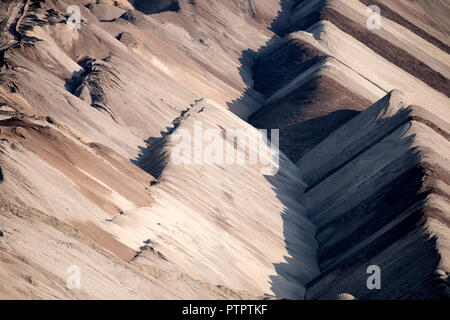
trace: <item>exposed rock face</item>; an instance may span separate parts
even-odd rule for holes
[[[450,133],[449,90],[450,69],[448,28],[441,15],[447,9],[445,1],[414,1],[262,0],[92,1],[10,0],[0,3],[0,236],[0,298],[93,299],[254,299],[270,296],[293,299],[440,299],[449,297]],[[180,131],[194,135],[200,122],[202,129],[220,133],[215,137],[223,146],[236,145],[225,138],[227,130],[243,129],[247,138],[260,135],[255,128],[280,129],[280,151],[265,144],[260,149],[267,163],[280,169],[274,175],[264,173],[262,164],[177,163]],[[383,29],[369,31],[366,26],[368,4],[380,5]],[[375,265],[381,269],[381,290],[368,290],[367,266]],[[69,5],[78,5],[82,16],[80,30],[67,26]],[[81,290],[72,290],[66,283],[73,266],[81,270]],[[248,159],[251,149],[238,148],[236,155]]]

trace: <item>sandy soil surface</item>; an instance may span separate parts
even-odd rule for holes
[[[0,5],[0,299],[236,299],[288,298],[293,299],[448,299],[450,186],[449,37],[446,1],[372,1],[382,8],[383,29],[367,31],[366,0],[245,0],[187,0],[53,1],[9,0]],[[280,149],[263,144],[264,164],[177,163],[178,132],[195,134],[198,122],[206,129],[214,129],[222,146],[234,145],[225,139],[227,130],[242,129],[248,138],[259,134],[255,128],[280,129]],[[382,266],[384,291],[367,291],[367,264]],[[82,16],[79,30],[67,27],[68,5],[78,5]],[[75,290],[66,284],[73,269],[81,271],[81,287]],[[279,165],[276,175],[262,171],[264,165]],[[251,149],[240,148],[238,154],[249,161]]]

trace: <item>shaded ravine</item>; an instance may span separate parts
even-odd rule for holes
[[[274,176],[264,176],[272,185],[277,197],[285,207],[281,215],[283,222],[283,233],[285,241],[286,249],[290,257],[285,257],[285,262],[273,264],[277,274],[271,277],[271,291],[279,298],[285,298],[286,290],[290,292],[290,296],[296,299],[306,299],[306,284],[320,275],[316,256],[312,256],[307,260],[316,262],[315,266],[308,265],[308,261],[305,261],[305,248],[299,247],[299,243],[307,244],[307,250],[317,251],[317,242],[313,239],[307,240],[307,235],[315,232],[315,228],[306,217],[306,210],[297,202],[293,203],[285,194],[293,191],[295,195],[303,192],[301,187],[297,190],[281,190],[274,182],[283,177],[283,167],[290,165],[286,163],[280,163],[280,171]],[[258,61],[266,52],[271,50],[287,33],[292,9],[304,0],[280,0],[281,9],[269,28],[275,35],[256,51],[249,49],[242,52],[239,71],[244,81],[248,86],[240,98],[227,103],[229,110],[238,114],[238,108],[247,101],[255,101],[255,96],[260,98],[260,110],[267,102],[268,95],[261,91],[255,84],[254,72],[258,65]],[[305,65],[300,66],[300,72],[297,67],[298,74],[304,71],[313,64],[319,62],[321,58],[312,61],[307,60]],[[257,109],[246,121],[253,125],[251,117],[259,111]],[[248,81],[249,73],[252,79]],[[311,48],[306,48],[307,52]]]
[[[296,134],[302,138],[302,134],[279,126],[272,117],[270,125],[258,124],[256,120],[260,112],[268,108],[267,101],[270,96],[299,75],[325,59],[326,55],[306,43],[296,42],[288,43],[284,51],[280,49],[279,60],[274,65],[264,64],[265,53],[277,50],[282,39],[289,35],[289,22],[293,9],[305,0],[292,1],[288,0],[281,0],[281,9],[269,28],[276,34],[256,51],[249,49],[242,52],[240,72],[248,87],[240,98],[228,103],[229,110],[234,111],[248,100],[254,100],[254,95],[263,97],[260,108],[245,120],[257,128],[280,129],[280,148],[293,162],[328,136],[332,131],[358,114],[360,110],[349,110],[345,107],[340,106],[339,110],[310,119],[311,126],[305,125],[305,120],[298,124],[307,127],[303,134],[313,130],[310,138],[316,133],[313,129],[319,125],[323,131],[319,139],[315,138],[312,145],[308,145],[301,154],[293,154],[286,147],[291,145],[286,139],[285,133],[289,136]],[[282,298],[286,286],[290,287],[296,299],[306,299],[306,290],[299,291],[298,286],[305,288],[307,283],[320,276],[319,268],[311,269],[306,265],[302,263],[302,248],[295,245],[300,242],[297,240],[305,235],[305,228],[315,232],[313,224],[301,220],[297,212],[302,211],[307,215],[305,208],[298,202],[294,204],[286,202],[285,191],[274,188],[278,198],[284,203],[286,209],[281,214],[283,221],[283,230],[287,253],[292,257],[285,257],[285,262],[273,264],[277,274],[271,277],[272,290],[278,298]],[[310,100],[312,95],[321,90],[317,90],[318,86],[326,88],[326,84],[337,84],[332,86],[339,94],[336,101],[346,94],[349,98],[349,102],[364,108],[369,106],[370,102],[352,93],[339,85],[334,80],[323,77],[309,85],[308,81],[303,87],[303,97],[297,97],[297,103]],[[310,242],[309,246],[317,250],[318,246],[316,242]],[[304,191],[300,189],[295,191],[298,199]],[[277,180],[277,175],[273,177],[265,176],[268,181]],[[245,81],[250,73],[252,81]],[[318,263],[316,255],[313,259]],[[285,64],[280,66],[280,61]],[[286,49],[289,53],[286,57]],[[321,101],[321,97],[316,99]]]
[[[266,98],[259,109],[248,117],[247,121],[257,128],[280,128],[280,148],[291,160],[296,161],[325,139],[335,130],[370,106],[371,102],[343,87],[333,80],[321,75],[308,80],[287,97],[288,103],[281,104],[279,100],[270,101],[270,97],[279,90],[292,82],[296,77],[324,61],[328,56],[304,42],[287,38],[290,33],[306,29],[318,21],[327,20],[337,24],[338,28],[354,37],[362,43],[373,49],[373,42],[381,42],[391,50],[389,54],[375,50],[381,57],[393,60],[396,65],[444,94],[448,94],[447,79],[415,58],[374,34],[359,34],[348,29],[351,23],[326,7],[314,11],[314,16],[307,19],[293,29],[288,23],[293,8],[305,1],[281,1],[282,10],[272,24],[271,30],[276,33],[267,43],[256,51],[249,50],[243,51],[241,61],[241,75],[251,75],[252,80],[246,82],[249,86],[240,99],[228,104],[232,111],[257,93]],[[413,203],[419,202],[427,193],[422,191],[423,186],[419,184],[423,177],[420,166],[404,177],[388,186],[392,192],[401,190],[411,196],[410,202],[403,202],[386,191],[376,194],[349,213],[352,224],[363,224],[360,230],[345,237],[334,247],[327,245],[323,239],[323,226],[317,232],[316,238],[319,242],[316,253],[320,263],[320,271],[330,273],[323,265],[333,257],[337,250],[349,250],[349,243],[357,237],[362,238],[366,236],[370,226],[383,226],[389,223],[398,212],[403,212]],[[289,259],[284,263],[275,264],[278,275],[271,277],[273,292],[278,296],[287,279],[301,285],[307,283],[307,289],[312,287],[314,294],[303,297],[315,299],[319,298],[316,287],[320,288],[326,292],[327,288],[320,285],[324,282],[320,280],[328,275],[322,274],[311,280],[311,273],[305,272],[305,266],[296,264],[295,259]],[[293,246],[297,237],[302,235],[302,226],[298,224],[296,213],[290,210],[287,203],[287,209],[282,214],[284,226],[284,234],[287,250],[292,257],[302,257],[297,253],[302,250]],[[327,103],[334,104],[335,110],[325,110],[325,113],[291,125],[283,125],[291,118],[298,115],[304,104],[316,109]],[[363,213],[368,206],[373,206],[374,213],[388,212],[384,215],[375,214],[369,223],[364,224]],[[398,234],[404,235],[412,229],[399,223]],[[298,190],[298,198],[301,199],[303,194],[314,188],[314,184],[308,186],[307,190]],[[407,57],[414,66],[405,65],[400,57]],[[279,198],[283,200],[283,191],[275,190]],[[273,109],[278,109],[279,118],[274,117]],[[294,126],[304,127],[299,131],[291,130]],[[310,139],[309,146],[301,143],[306,139]],[[370,257],[364,255],[361,261],[365,262]],[[355,220],[355,212],[359,212],[360,218]],[[419,210],[420,214],[412,216],[420,218],[423,211]],[[377,87],[385,91],[368,79],[363,77]],[[360,74],[345,64],[348,69]],[[347,98],[347,102],[336,103]],[[296,273],[292,273],[292,268],[297,269]],[[344,261],[344,265],[353,261]],[[412,224],[418,222],[413,219]],[[387,238],[395,233],[390,233]],[[319,286],[313,287],[318,282]],[[271,177],[265,177],[270,181]],[[311,218],[309,211],[307,216]]]
[[[259,108],[244,119],[255,127],[263,129],[280,129],[280,150],[295,162],[343,124],[371,105],[375,100],[371,101],[355,92],[349,90],[332,78],[321,73],[322,65],[331,59],[337,63],[347,68],[381,90],[387,92],[336,57],[328,55],[304,41],[290,37],[289,17],[293,10],[305,0],[297,1],[281,1],[282,10],[272,24],[271,30],[277,32],[266,44],[255,51],[249,49],[242,52],[240,72],[244,80],[251,74],[252,80],[246,82],[248,87],[240,98],[228,103],[229,109],[237,114],[239,106],[253,100],[255,96],[259,97]],[[279,90],[294,83],[299,75],[308,74],[299,86],[286,95],[279,98],[275,97]]]

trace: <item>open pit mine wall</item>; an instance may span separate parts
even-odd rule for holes
[[[347,298],[368,299],[436,299],[448,297],[449,247],[449,102],[449,40],[445,23],[445,1],[374,1],[382,10],[382,29],[368,30],[366,0],[240,1],[161,1],[149,7],[142,1],[100,1],[8,0],[0,3],[0,71],[0,232],[0,298],[243,299],[265,297],[323,299]],[[280,129],[280,172],[275,177],[265,177],[257,167],[175,165],[170,157],[174,145],[173,132],[177,127],[192,130],[197,119],[210,128]],[[69,266],[81,266],[85,286],[76,292],[65,286]],[[81,5],[82,21],[80,30],[67,28],[67,5]],[[370,264],[381,267],[381,290],[369,290],[366,281]]]
[[[268,28],[279,8],[278,2],[264,1],[254,5],[260,14],[254,17],[247,6],[230,2],[195,1],[195,6],[180,1],[180,9],[147,15],[139,10],[126,10],[126,4],[114,7],[90,1],[43,1],[11,1],[0,3],[2,22],[0,93],[0,248],[0,297],[24,299],[258,299],[268,296],[296,299],[305,298],[305,284],[319,274],[316,258],[315,228],[307,218],[297,196],[305,187],[298,169],[290,159],[274,150],[266,150],[281,162],[276,176],[267,176],[257,165],[191,164],[176,164],[171,156],[176,141],[173,134],[178,128],[192,132],[196,122],[203,123],[205,130],[215,128],[223,140],[223,132],[229,129],[241,129],[255,135],[257,130],[226,108],[229,101],[236,110],[245,105],[248,114],[257,107],[259,95],[234,103],[242,94],[245,85],[239,69],[241,53],[249,48],[257,49],[272,36]],[[67,5],[79,4],[83,19],[79,30],[67,27]],[[67,284],[68,273],[81,271],[80,289],[73,290]]]

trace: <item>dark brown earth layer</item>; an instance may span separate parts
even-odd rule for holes
[[[421,61],[414,57],[404,50],[396,46],[364,27],[339,13],[330,7],[325,6],[319,10],[312,13],[297,23],[292,27],[297,28],[306,29],[319,21],[326,20],[331,22],[340,29],[358,40],[384,58],[426,83],[431,87],[450,97],[450,80],[440,73],[431,68]]]
[[[370,106],[371,102],[349,90],[334,80],[326,76],[318,75],[286,96],[263,107],[256,113],[250,117],[249,122],[257,128],[280,128],[280,148],[291,160],[296,161],[324,139],[333,131],[352,118],[361,111]]]
[[[253,68],[252,68],[254,84],[253,88],[267,96],[271,95],[294,79],[302,73],[325,57],[324,53],[307,43],[297,39],[293,39],[288,41],[273,51],[261,56],[256,60]]]
[[[438,47],[444,51],[450,54],[450,47],[444,43],[440,40],[436,38],[414,24],[402,17],[399,13],[392,10],[381,2],[377,0],[358,0],[368,6],[372,5],[376,5],[380,7],[382,15],[395,22],[403,26],[421,37],[431,43]],[[431,20],[427,22],[432,23]]]

